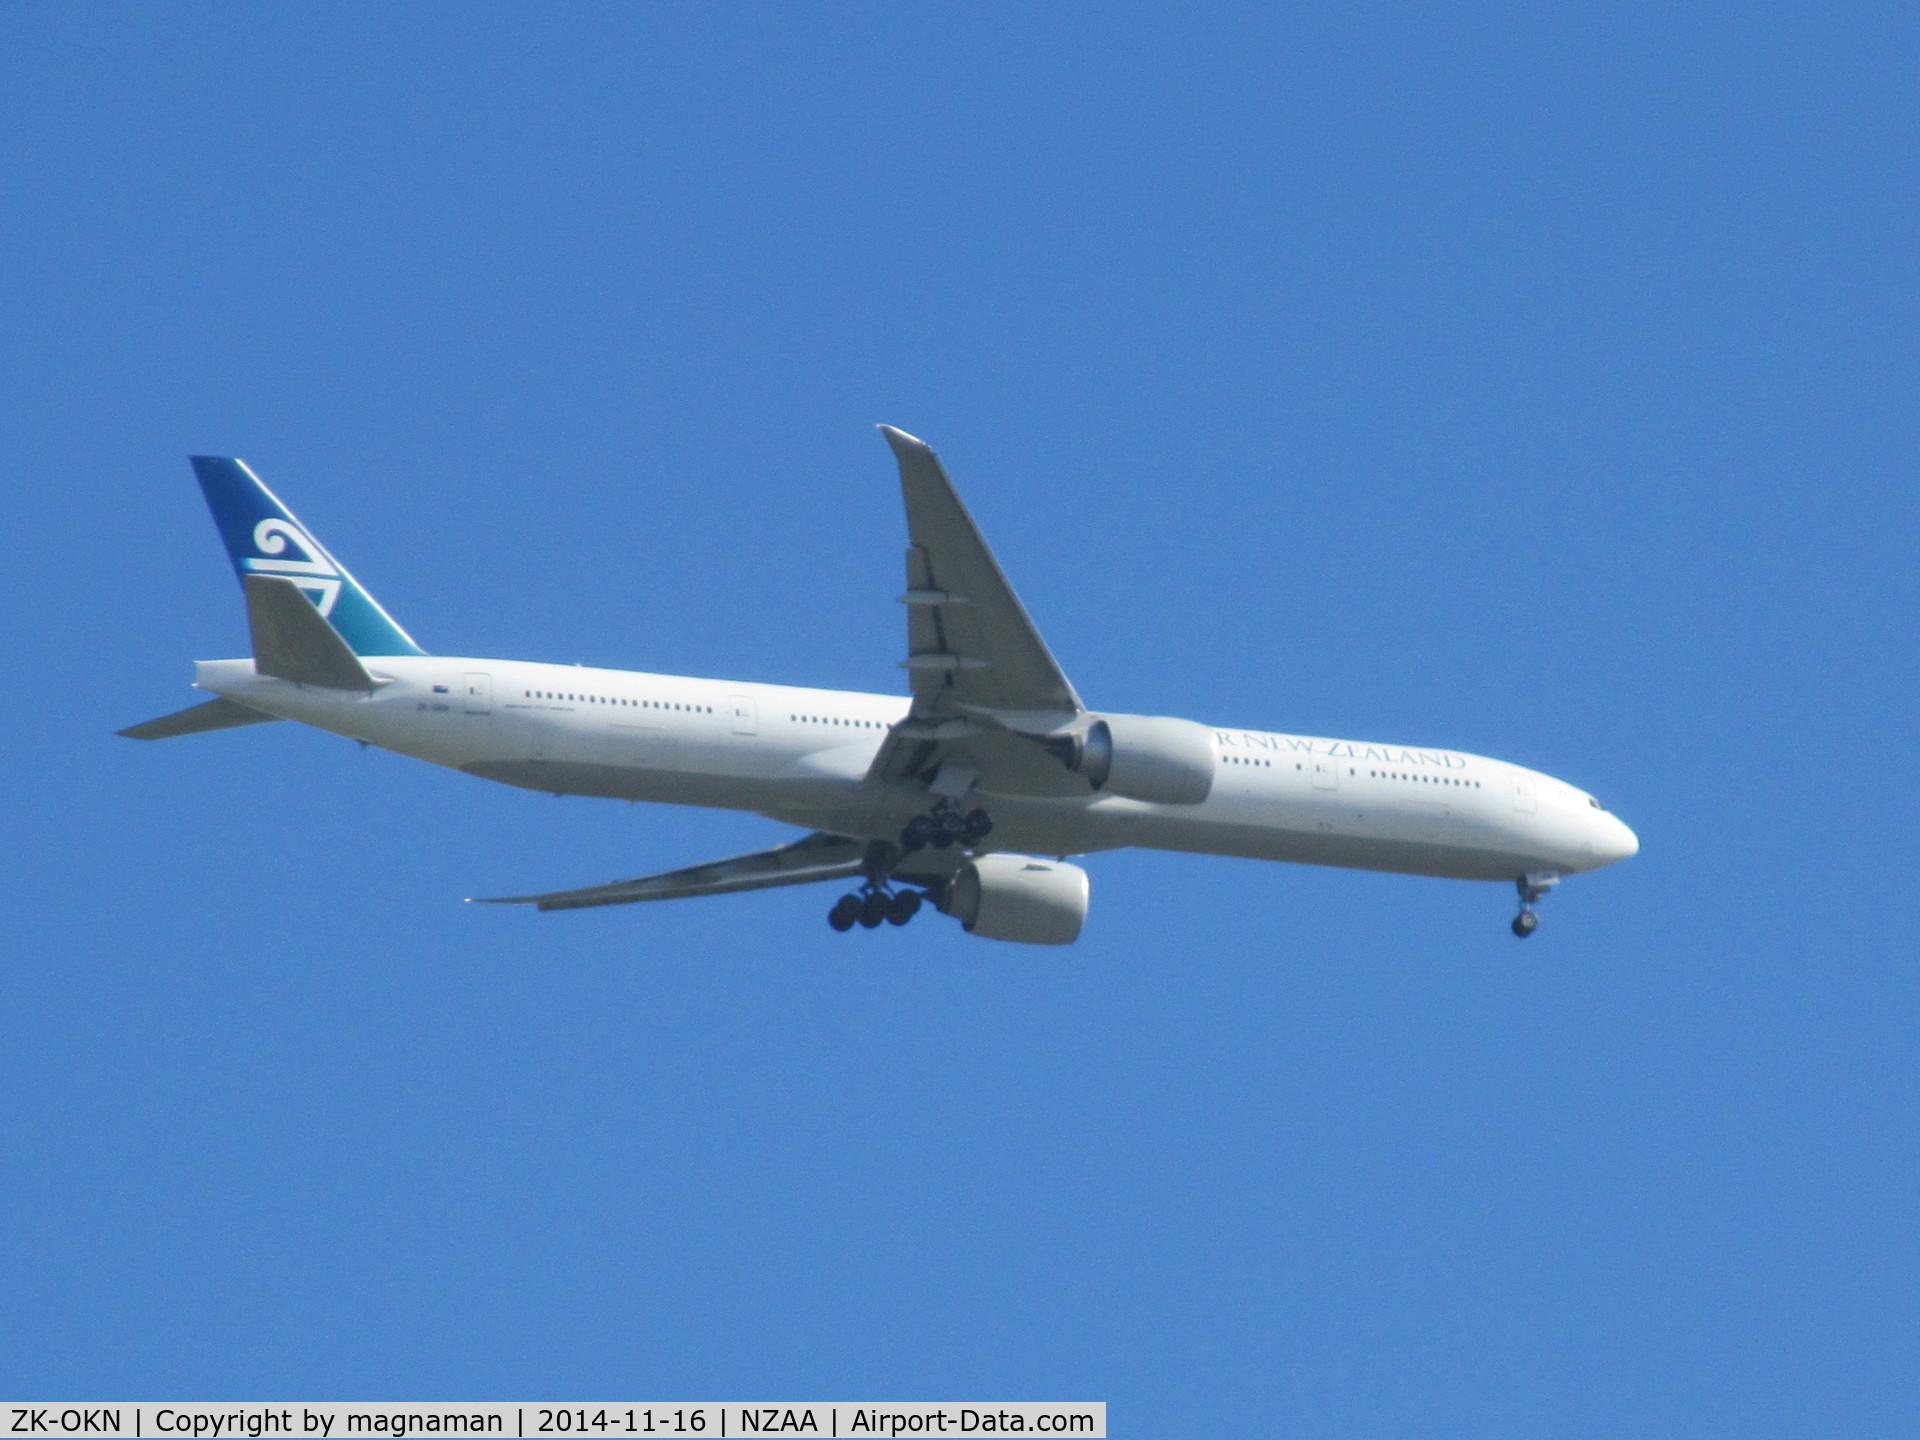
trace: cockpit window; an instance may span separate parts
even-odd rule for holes
[[[1588,796],[1589,805],[1598,810],[1604,810],[1605,807],[1594,797]]]

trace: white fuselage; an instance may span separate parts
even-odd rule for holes
[[[370,657],[367,668],[388,682],[368,696],[259,676],[251,659],[201,662],[195,684],[263,711],[477,776],[544,792],[745,810],[807,828],[885,838],[928,805],[924,785],[862,785],[875,755],[910,703],[899,697],[535,663],[436,657]],[[1577,873],[1624,859],[1639,848],[1630,829],[1581,790],[1520,766],[1454,751],[1215,727],[1218,767],[1209,798],[1196,805],[1162,805],[1099,793],[1047,798],[983,794],[995,823],[990,849],[1062,856],[1132,846],[1474,879],[1511,880],[1530,872]]]

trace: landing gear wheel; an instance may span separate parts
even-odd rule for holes
[[[940,813],[935,820],[938,833],[949,845],[963,836],[967,827],[967,821],[957,810],[947,810]]]
[[[968,844],[973,844],[983,839],[993,831],[993,821],[983,809],[976,809],[967,814],[963,823],[962,836]]]
[[[919,892],[911,890],[901,890],[891,898],[887,915],[888,922],[895,926],[903,926],[909,923],[921,908],[922,898]]]
[[[831,908],[828,915],[828,923],[835,931],[843,933],[849,931],[861,915],[862,901],[858,895],[849,894],[841,897]]]
[[[933,841],[937,828],[932,818],[926,815],[917,815],[911,819],[903,829],[900,838],[903,850],[910,852],[924,847]]]
[[[870,891],[863,899],[859,900],[858,922],[863,928],[874,929],[884,922],[887,917],[890,905],[890,897],[881,891]]]
[[[1559,871],[1530,871],[1516,878],[1515,885],[1521,908],[1510,926],[1514,935],[1523,939],[1533,934],[1539,923],[1535,907],[1562,879]]]

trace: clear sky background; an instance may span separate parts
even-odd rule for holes
[[[1910,6],[12,5],[0,19],[0,540],[8,762],[0,793],[0,1391],[25,1398],[1105,1398],[1119,1436],[1788,1436],[1902,1433],[1920,1406],[1916,1125],[1916,121],[1920,27]],[[462,896],[586,884],[771,844],[792,833],[755,817],[535,797],[284,725],[140,746],[110,732],[192,702],[190,661],[246,653],[241,602],[184,456],[244,455],[429,650],[902,692],[901,514],[883,420],[937,446],[1068,673],[1095,707],[1481,751],[1593,790],[1641,834],[1639,858],[1563,886],[1522,945],[1508,888],[1145,853],[1096,856],[1086,936],[1067,952],[992,945],[931,914],[901,932],[831,934],[820,889],[557,916],[461,906]]]

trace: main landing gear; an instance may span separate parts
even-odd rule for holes
[[[900,845],[903,853],[910,853],[928,846],[944,850],[956,844],[970,847],[986,837],[993,830],[993,822],[985,810],[976,808],[964,814],[947,800],[941,800],[930,813],[913,817],[900,833]]]
[[[843,933],[851,930],[855,924],[873,930],[885,922],[900,927],[910,922],[923,906],[923,895],[918,891],[907,889],[892,891],[882,888],[869,888],[859,892],[843,895],[828,912],[828,923],[833,929]]]
[[[945,849],[958,845],[969,849],[985,839],[995,826],[985,810],[977,808],[964,812],[944,797],[927,813],[913,817],[901,831],[897,847],[882,840],[869,841],[864,863],[865,878],[859,891],[842,896],[829,911],[828,922],[833,929],[844,934],[856,925],[872,930],[884,924],[903,926],[909,923],[928,899],[937,898],[938,887],[928,891],[892,887],[891,877],[894,867],[907,855],[924,848]]]
[[[1516,879],[1516,887],[1520,901],[1520,910],[1511,923],[1512,932],[1516,937],[1524,939],[1532,935],[1539,926],[1539,918],[1535,905],[1563,878],[1556,872],[1530,872]]]
[[[860,890],[841,897],[828,912],[828,923],[837,932],[845,933],[857,925],[870,930],[886,923],[901,927],[910,922],[922,907],[926,897],[919,891],[905,888],[893,889],[890,882],[892,869],[901,857],[901,850],[883,840],[869,841],[863,862],[864,878]]]

